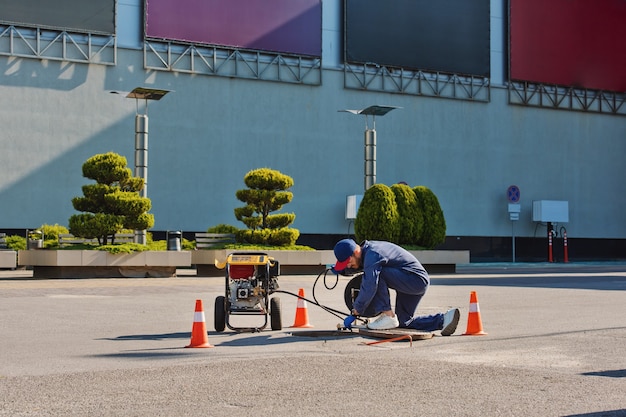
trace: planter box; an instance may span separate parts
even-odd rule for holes
[[[148,251],[129,254],[111,254],[105,251],[89,250],[27,250],[18,252],[18,264],[24,266],[33,266],[33,278],[55,278],[134,277],[165,277],[176,276],[176,267],[191,267],[191,254],[187,251]]]
[[[0,250],[0,269],[15,269],[17,265],[17,252],[10,250]]]
[[[332,250],[308,251],[277,251],[262,251],[280,262],[281,274],[288,275],[311,274],[319,274],[329,265],[334,265],[336,260]],[[470,263],[470,251],[429,251],[411,251],[430,273],[456,273],[456,265]],[[224,261],[229,253],[234,252],[233,250],[196,250],[191,252],[191,263],[196,266],[198,276],[224,276],[225,272],[214,267],[215,260]]]
[[[195,264],[198,276],[221,277],[225,272],[214,267],[215,260],[224,261],[231,250],[160,251],[149,251],[130,254],[111,254],[105,251],[85,250],[27,250],[18,252],[18,265],[33,267],[33,278],[72,278],[169,277],[176,276],[177,267],[186,268]],[[281,275],[300,275],[319,274],[336,261],[332,250],[310,251],[271,251],[263,251],[280,262]],[[456,265],[469,263],[469,251],[411,251],[430,273],[456,273]],[[13,267],[15,267],[15,255],[13,255]],[[16,254],[12,251],[1,251],[6,252]]]

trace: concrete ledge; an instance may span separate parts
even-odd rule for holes
[[[111,254],[105,251],[87,250],[24,250],[17,253],[17,265],[22,266],[32,266],[34,278],[78,278],[101,277],[155,277],[176,276],[176,267],[185,268],[195,265],[197,276],[217,277],[224,276],[224,271],[214,267],[215,260],[224,261],[233,250],[158,251],[149,251],[130,254]],[[332,250],[310,251],[289,251],[269,250],[264,252],[280,262],[281,275],[302,275],[319,274],[336,261]],[[469,251],[411,251],[430,273],[455,273],[457,264],[468,264],[470,260]],[[16,268],[14,256],[12,268]],[[14,251],[2,251],[10,253]]]
[[[281,274],[285,275],[318,274],[324,271],[327,265],[333,265],[336,261],[332,250],[322,250],[320,251],[262,251],[280,262]],[[427,251],[411,251],[422,263],[429,273],[456,273],[456,265],[470,263],[470,251],[439,251],[429,250]],[[229,253],[234,252],[233,250],[197,250],[191,252],[191,263],[196,266],[197,276],[223,276],[225,272],[214,267],[215,260],[224,261]]]
[[[112,254],[105,251],[89,250],[27,250],[18,252],[18,264],[22,266],[33,266],[33,278],[73,278],[106,277],[159,277],[176,276],[176,267],[191,267],[191,253],[187,251],[148,251],[129,254]]]
[[[10,250],[0,250],[0,269],[15,269],[17,266],[17,252]]]
[[[440,251],[434,250],[424,250],[422,251],[410,251],[423,265],[430,274],[441,273],[456,273],[456,266],[460,264],[466,264],[470,263],[470,254],[469,250],[444,250]]]

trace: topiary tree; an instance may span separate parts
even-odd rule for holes
[[[144,187],[144,180],[139,177],[133,177],[125,157],[110,151],[109,153],[95,155],[87,160],[82,167],[83,176],[96,181],[96,184],[82,186],[84,197],[74,197],[71,202],[76,210],[86,213],[71,216],[69,220],[69,232],[76,236],[86,238],[97,238],[100,244],[107,244],[110,236],[110,242],[114,244],[115,234],[125,229],[144,230],[154,227],[154,215],[147,213],[151,207],[150,199],[141,197],[138,192]]]
[[[293,195],[288,189],[292,187],[294,183],[292,178],[278,171],[267,168],[260,168],[247,173],[244,178],[244,182],[248,188],[236,191],[236,198],[247,205],[234,209],[235,217],[247,226],[248,230],[241,230],[236,233],[238,241],[256,244],[267,244],[281,246],[294,245],[299,235],[299,231],[288,227],[295,219],[295,214],[289,213],[269,214],[280,210],[285,204],[291,202]]]
[[[446,224],[443,212],[436,196],[430,189],[424,186],[418,186],[413,188],[418,201],[420,202],[424,218],[424,229],[421,238],[417,243],[422,246],[431,249],[444,242],[446,234]]]
[[[424,218],[421,205],[417,198],[415,193],[411,187],[405,184],[395,184],[390,187],[395,196],[395,200],[398,208],[399,220],[399,233],[398,244],[415,244],[420,241],[424,227]]]
[[[364,195],[358,210],[354,225],[355,236],[358,241],[367,240],[384,240],[398,243],[400,232],[400,226],[399,215],[394,192],[387,186],[383,184],[375,184],[365,191]]]

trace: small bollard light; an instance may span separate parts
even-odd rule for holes
[[[181,251],[182,233],[181,231],[168,231],[167,234],[166,238],[167,242],[167,250],[170,251]]]

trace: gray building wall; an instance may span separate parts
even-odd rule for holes
[[[134,121],[136,103],[110,91],[128,91],[140,85],[173,90],[162,101],[149,103],[150,122],[148,192],[156,219],[155,230],[200,231],[220,223],[238,224],[232,210],[242,204],[235,197],[235,190],[244,188],[243,177],[250,169],[272,167],[294,178],[294,199],[284,210],[296,213],[295,227],[305,234],[342,234],[350,230],[345,215],[346,195],[363,193],[363,117],[337,111],[381,104],[403,107],[377,119],[377,182],[390,185],[403,180],[411,186],[426,185],[435,192],[445,213],[448,236],[510,236],[512,227],[507,210],[506,189],[514,183],[521,189],[521,216],[514,229],[517,236],[544,236],[545,227],[532,222],[532,200],[568,200],[569,209],[568,237],[626,238],[624,169],[622,160],[626,152],[626,120],[620,116],[522,107],[507,104],[504,8],[501,1],[492,0],[492,71],[490,103],[482,103],[345,89],[341,64],[341,0],[323,0],[323,65],[321,86],[312,86],[144,70],[141,37],[141,1],[124,0],[117,6],[118,48],[116,66],[90,65],[0,56],[0,148],[0,228],[23,228],[56,223],[65,225],[73,211],[71,197],[82,195],[81,186],[90,182],[81,175],[81,166],[89,156],[110,151],[125,155],[131,168],[134,163]]]

